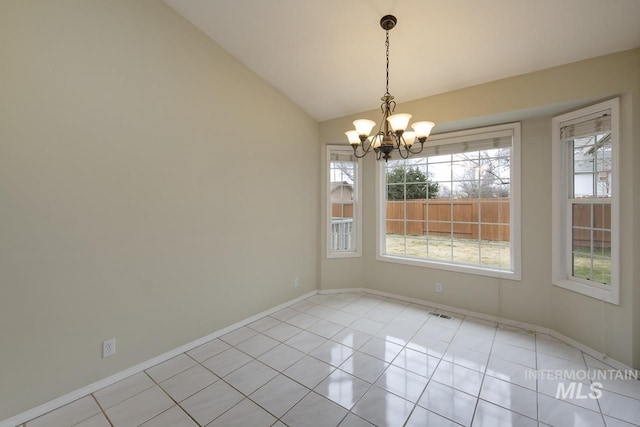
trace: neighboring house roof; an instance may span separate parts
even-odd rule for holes
[[[353,190],[353,185],[345,181],[343,182],[331,182],[330,185],[331,192],[333,192],[340,188],[346,188],[350,190]]]

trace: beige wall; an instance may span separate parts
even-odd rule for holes
[[[593,59],[430,97],[398,105],[398,111],[410,111],[416,118],[432,120],[437,123],[434,133],[516,121],[522,122],[522,281],[511,281],[377,261],[375,249],[375,161],[368,157],[364,162],[364,255],[362,259],[340,260],[322,260],[320,287],[331,288],[334,270],[346,270],[351,274],[350,280],[381,291],[392,292],[551,328],[597,350],[602,351],[622,362],[640,368],[640,272],[637,261],[640,250],[637,227],[633,234],[634,219],[639,216],[640,165],[639,131],[640,115],[640,49]],[[622,150],[621,244],[622,262],[621,306],[615,306],[551,285],[551,119],[554,115],[615,96],[621,96]],[[345,143],[344,131],[351,128],[351,121],[360,116],[379,120],[378,110],[373,111],[320,123],[320,144]],[[444,293],[438,295],[434,290],[436,280],[445,283]]]
[[[0,233],[0,421],[122,370],[318,287],[320,155],[317,149],[318,124],[158,0],[54,1],[0,1]],[[118,354],[101,360],[101,341],[115,336]],[[300,288],[293,289],[293,277],[300,277]],[[290,192],[278,191],[286,181]]]

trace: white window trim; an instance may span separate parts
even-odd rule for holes
[[[620,238],[619,224],[620,166],[620,148],[619,97],[555,117],[552,120],[552,165],[553,169],[552,180],[553,184],[552,195],[552,283],[557,286],[617,305],[620,304],[619,256]],[[561,142],[560,131],[562,124],[578,118],[598,113],[605,110],[611,110],[612,154],[613,162],[615,166],[612,172],[611,223],[612,248],[611,253],[612,272],[610,285],[603,285],[581,280],[571,276],[569,272],[571,263],[569,252],[569,247],[571,236],[571,213],[568,207],[568,175],[566,169],[568,152]]]
[[[504,135],[507,131],[513,138],[513,142],[510,163],[510,216],[511,220],[510,231],[512,270],[493,269],[489,267],[451,263],[445,261],[407,258],[384,254],[385,245],[386,227],[385,215],[386,209],[383,191],[385,184],[384,162],[378,162],[376,185],[376,219],[377,223],[376,244],[376,259],[379,261],[472,274],[511,280],[521,280],[521,126],[519,122],[439,134],[430,136],[427,142],[430,146],[439,146],[457,143],[466,140],[472,141],[489,138],[493,135]]]
[[[326,149],[326,159],[325,163],[326,173],[325,185],[327,194],[325,199],[326,211],[326,257],[330,259],[337,258],[347,258],[362,257],[362,208],[361,197],[362,175],[362,159],[357,159],[357,167],[356,182],[353,189],[353,201],[354,227],[353,225],[355,246],[354,250],[350,251],[335,251],[331,249],[332,225],[331,219],[332,217],[332,209],[331,194],[329,185],[331,174],[331,152],[339,151],[344,152],[349,154],[353,154],[353,150],[350,146],[338,145],[328,145]]]

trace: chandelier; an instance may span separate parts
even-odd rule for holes
[[[359,119],[352,122],[356,129],[345,132],[349,142],[352,147],[357,158],[362,158],[370,152],[375,152],[377,161],[383,158],[387,161],[391,158],[391,153],[396,149],[401,157],[406,159],[412,154],[417,154],[421,152],[434,124],[428,121],[422,121],[411,124],[413,131],[406,130],[412,115],[404,113],[394,113],[396,105],[394,98],[389,92],[389,31],[395,27],[397,20],[394,15],[386,15],[380,19],[380,25],[386,34],[386,91],[382,98],[381,111],[383,115],[379,130],[374,136],[370,133],[376,125],[374,121],[366,119]],[[420,144],[418,149],[416,142]]]

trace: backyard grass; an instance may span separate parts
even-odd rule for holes
[[[484,241],[456,238],[452,240],[423,236],[386,234],[386,253],[390,255],[396,255],[449,261],[454,260],[458,262],[501,268],[510,268],[510,246],[509,242]]]
[[[573,276],[575,277],[584,279],[607,285],[611,283],[611,258],[610,249],[600,250],[596,256],[592,259],[588,249],[581,250],[578,248],[574,249],[573,264]]]
[[[427,258],[446,261],[453,261],[497,268],[510,268],[510,243],[506,242],[455,238],[451,240],[424,236],[408,235],[386,234],[386,254],[413,257],[422,259]],[[593,257],[593,269],[591,255],[587,252],[575,251],[573,276],[605,284],[611,284],[611,269],[610,250],[601,250],[598,257]]]

